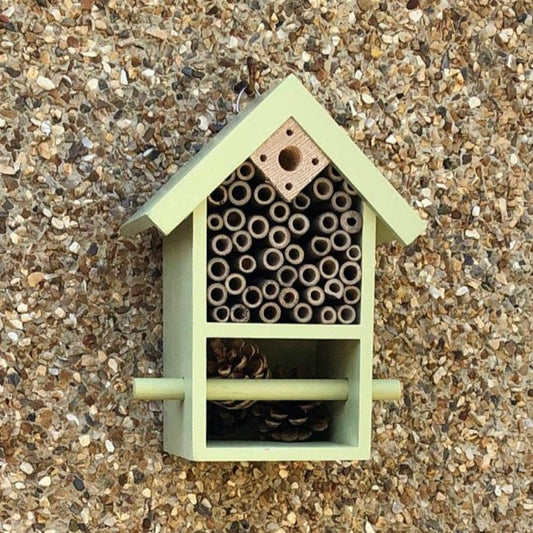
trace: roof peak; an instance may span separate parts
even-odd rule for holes
[[[122,235],[131,235],[153,226],[157,227],[164,235],[168,235],[240,164],[249,157],[291,117],[295,120],[332,163],[355,188],[376,213],[379,223],[384,225],[382,235],[386,235],[388,240],[398,239],[405,244],[409,243],[424,230],[425,224],[386,179],[351,140],[347,134],[315,99],[293,74],[252,102],[187,163],[140,208],[121,228]]]

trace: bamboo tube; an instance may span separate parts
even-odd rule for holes
[[[302,192],[301,192],[293,199],[292,204],[293,208],[297,211],[303,211],[309,208],[311,203],[309,196]]]
[[[234,171],[224,180],[223,185],[227,187],[228,186],[232,184],[236,179],[236,172]]]
[[[208,203],[213,206],[222,206],[227,202],[228,198],[228,191],[226,187],[222,185],[220,185],[209,195],[208,199]]]
[[[308,255],[312,258],[320,258],[326,256],[331,250],[332,245],[330,240],[325,237],[320,236],[312,238],[308,245]]]
[[[301,213],[296,213],[289,218],[288,225],[290,232],[297,237],[301,237],[309,230],[310,226],[309,218]]]
[[[339,276],[342,282],[348,285],[355,285],[361,278],[361,269],[358,263],[351,261],[343,263],[340,267]]]
[[[289,205],[282,201],[277,201],[270,205],[269,212],[270,219],[274,222],[278,223],[282,223],[288,220],[290,214],[290,210]]]
[[[312,194],[317,201],[325,201],[329,200],[332,196],[334,192],[334,188],[333,184],[329,178],[323,177],[317,177],[312,184]]]
[[[240,207],[247,204],[250,200],[252,193],[251,188],[249,184],[243,181],[239,180],[231,184],[228,190],[228,194],[230,203],[236,206]]]
[[[342,283],[337,279],[330,279],[325,283],[324,287],[324,291],[326,295],[337,299],[342,299],[344,292],[344,287]]]
[[[358,287],[352,286],[347,286],[344,290],[343,299],[344,303],[348,305],[353,305],[357,304],[360,300],[360,291]]]
[[[281,249],[285,249],[290,243],[291,236],[289,230],[285,227],[280,225],[276,225],[271,228],[268,234],[268,239],[269,245],[275,248]]]
[[[293,308],[292,313],[293,319],[297,322],[302,323],[306,323],[311,321],[313,317],[313,313],[312,309],[310,305],[306,303],[299,303]]]
[[[226,279],[224,284],[227,291],[229,295],[239,295],[245,290],[246,286],[246,281],[243,275],[236,273],[231,273]]]
[[[249,181],[254,177],[256,172],[255,167],[251,162],[246,161],[237,168],[236,173],[238,180]]]
[[[241,304],[236,304],[231,307],[230,312],[230,316],[231,322],[249,322],[250,318],[250,311],[245,305]]]
[[[268,234],[269,230],[269,223],[267,219],[263,216],[259,215],[255,215],[250,218],[248,224],[248,230],[253,239],[261,239],[265,238]]]
[[[357,196],[358,192],[351,183],[346,180],[343,180],[342,185],[342,187],[344,191],[345,192],[351,196]]]
[[[338,251],[343,251],[347,249],[350,245],[351,241],[350,235],[346,231],[342,230],[336,230],[331,236],[330,238],[333,250]]]
[[[338,273],[339,269],[339,264],[337,260],[332,256],[327,256],[322,258],[319,264],[319,269],[321,276],[325,279],[331,279],[335,277]]]
[[[317,314],[318,316],[318,322],[325,324],[333,324],[336,322],[337,318],[336,312],[334,308],[330,306],[324,306],[319,309]]]
[[[350,245],[346,250],[345,255],[346,253],[346,258],[350,261],[359,261],[361,258],[361,250],[360,246],[356,245]]]
[[[256,286],[248,286],[244,291],[242,297],[243,304],[252,309],[258,307],[262,304],[263,300],[263,295],[261,290]]]
[[[356,313],[355,309],[351,306],[347,305],[342,305],[337,308],[337,319],[340,323],[345,324],[352,324],[356,319]]]
[[[275,323],[279,321],[281,317],[281,310],[278,304],[271,302],[267,302],[262,305],[259,311],[259,316],[261,321],[267,323]]]
[[[340,218],[340,224],[343,230],[351,234],[356,233],[360,231],[362,227],[362,219],[361,214],[354,210],[343,212]]]
[[[223,219],[221,215],[217,213],[211,213],[207,218],[207,226],[209,230],[214,231],[219,231],[223,228],[224,224],[224,223]]]
[[[292,309],[298,304],[299,300],[299,294],[297,290],[293,288],[289,287],[285,287],[280,291],[279,298],[279,302],[282,307],[286,309]]]
[[[260,206],[267,206],[273,203],[276,197],[276,192],[273,186],[267,183],[262,183],[255,187],[253,194],[255,202]]]
[[[343,178],[339,171],[331,164],[326,167],[326,174],[329,179],[334,182],[340,182],[344,179]]]
[[[258,283],[262,291],[263,295],[266,300],[275,300],[278,296],[280,292],[280,286],[275,280],[265,279]]]
[[[299,267],[298,271],[301,284],[307,287],[317,285],[320,279],[320,274],[319,270],[315,265],[309,264],[304,264]]]
[[[230,268],[228,262],[224,259],[220,257],[214,257],[208,261],[207,266],[207,271],[208,275],[212,280],[217,281],[222,281],[227,278],[230,272]]]
[[[302,247],[296,244],[289,244],[285,250],[284,254],[287,262],[293,265],[299,265],[303,262],[305,255]]]
[[[242,210],[237,208],[230,208],[225,211],[223,216],[224,224],[227,229],[231,232],[235,232],[241,230],[244,226],[246,222],[246,218]]]
[[[281,287],[290,287],[297,281],[298,277],[298,273],[295,267],[287,265],[285,265],[277,270],[276,275],[277,280]]]
[[[247,251],[251,248],[252,244],[252,238],[248,231],[241,230],[236,232],[232,236],[232,241],[234,246],[237,251],[242,253]]]
[[[268,401],[344,401],[348,399],[352,389],[347,379],[247,379],[226,379],[208,378],[206,385],[206,400],[211,401],[233,401],[237,400]],[[186,394],[186,380],[182,378],[133,378],[133,397],[137,400],[155,401],[160,400],[170,400],[183,401]],[[401,398],[402,388],[400,382],[394,379],[372,379],[372,401],[397,400]]]
[[[283,255],[279,249],[273,248],[268,248],[259,252],[258,264],[261,269],[273,271],[278,270],[282,266],[283,262]]]
[[[225,256],[231,253],[233,246],[231,239],[227,235],[221,234],[217,234],[211,241],[211,246],[214,253],[220,256]]]
[[[323,213],[316,218],[313,224],[314,229],[318,232],[322,234],[328,235],[334,232],[338,227],[339,222],[336,214],[332,212],[328,211],[328,212]]]
[[[325,295],[324,290],[320,287],[316,286],[314,287],[310,287],[304,290],[304,297],[307,302],[312,306],[319,306],[323,304],[325,300]]]
[[[227,291],[225,287],[222,283],[213,283],[208,286],[207,291],[207,300],[209,304],[215,307],[223,305],[226,301],[228,297]]]
[[[352,200],[350,196],[346,192],[342,191],[338,191],[332,196],[331,201],[331,205],[334,211],[341,213],[349,210],[352,206]]]
[[[209,313],[212,319],[217,322],[227,322],[230,316],[230,312],[229,307],[225,305],[221,305],[210,309]]]
[[[255,271],[257,267],[257,263],[255,258],[251,255],[246,254],[241,256],[237,260],[237,267],[241,272],[245,274],[249,274]]]

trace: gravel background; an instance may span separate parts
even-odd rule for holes
[[[531,184],[532,17],[526,11],[527,1],[459,1],[346,2],[294,1],[277,2],[64,0],[2,1],[0,23],[0,247],[0,531],[268,531],[304,532],[372,531],[529,531],[532,519],[531,461],[531,338]],[[130,377],[161,372],[161,240],[153,231],[128,240],[118,236],[118,226],[210,138],[232,114],[233,86],[245,73],[245,58],[250,54],[257,60],[261,90],[294,71],[404,196],[429,222],[428,233],[406,249],[395,244],[378,248],[375,376],[401,378],[405,388],[404,402],[375,405],[372,461],[358,463],[196,464],[162,453],[161,404],[131,401]]]

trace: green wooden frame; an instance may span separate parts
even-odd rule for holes
[[[167,387],[176,387],[174,396],[180,400],[164,399],[164,447],[166,451],[195,461],[262,460],[352,460],[369,458],[371,437],[371,412],[374,386],[380,387],[372,378],[374,280],[376,235],[376,213],[363,202],[362,263],[360,323],[355,325],[230,324],[208,322],[206,316],[206,202],[202,202],[186,220],[164,240],[163,250],[164,318],[164,378],[180,379],[166,383]],[[264,342],[297,339],[307,343],[311,340],[319,341],[321,353],[317,365],[326,380],[347,380],[347,399],[333,403],[332,437],[329,441],[302,443],[278,443],[255,441],[208,441],[206,435],[206,401],[207,397],[206,354],[207,340],[214,337],[260,339]],[[172,392],[158,391],[158,381],[143,382],[141,378],[137,383],[137,398],[172,398]],[[398,391],[398,383],[391,381],[383,389]]]
[[[160,399],[164,401],[164,449],[171,453],[196,461],[230,461],[347,460],[368,459],[370,455],[372,400],[400,398],[401,388],[397,380],[372,380],[375,250],[378,243],[397,239],[407,245],[424,230],[425,224],[343,131],[293,75],[251,104],[123,225],[120,232],[127,237],[150,227],[157,227],[164,236],[163,261],[164,378],[135,379],[134,396],[140,399]],[[206,197],[236,168],[290,117],[294,118],[347,180],[360,192],[363,221],[361,240],[361,298],[359,306],[359,323],[352,325],[237,323],[208,322],[206,310],[207,231],[206,224],[207,210]],[[307,400],[314,389],[317,397],[330,399],[332,418],[330,439],[322,442],[283,443],[275,442],[206,440],[206,399],[290,398]],[[206,378],[206,345],[210,338],[252,338],[263,345],[265,354],[290,346],[296,356],[309,358],[320,378],[310,383],[299,380],[251,380],[247,384],[215,382]]]

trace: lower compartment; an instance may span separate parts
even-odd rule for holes
[[[284,449],[292,447],[313,449],[331,446],[353,447],[359,444],[359,356],[360,345],[358,340],[260,339],[209,339],[207,343],[208,361],[208,377],[235,379],[266,379],[270,377],[278,379],[348,379],[349,392],[347,400],[316,402],[313,398],[295,401],[254,401],[239,400],[215,402],[207,402],[207,449],[250,447],[252,443],[260,449]]]

